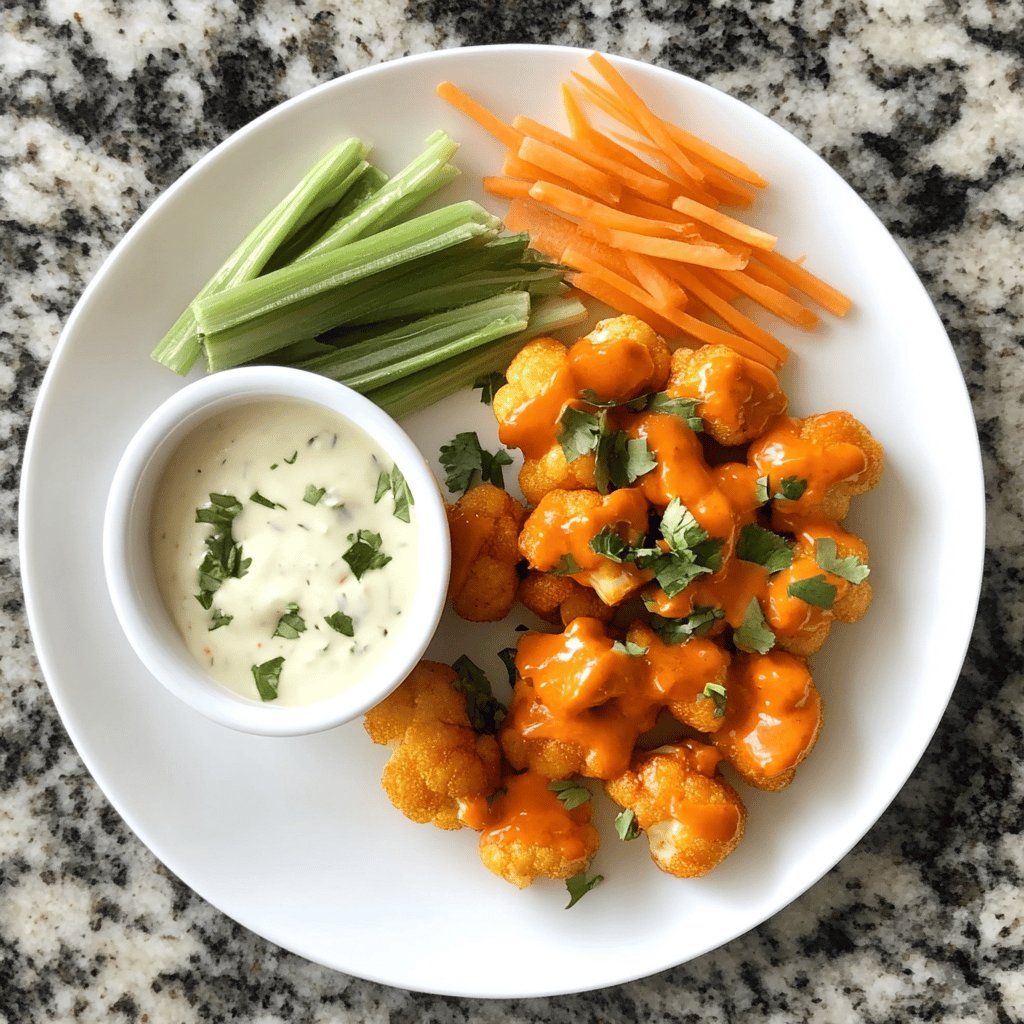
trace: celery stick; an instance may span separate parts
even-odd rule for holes
[[[319,331],[304,320],[304,312],[297,309],[306,301],[339,287],[470,240],[495,235],[501,222],[472,201],[465,201],[434,211],[303,263],[297,263],[195,303],[196,321],[204,337],[209,370],[218,370],[252,360]],[[246,327],[261,327],[260,319],[275,313],[283,313],[274,333],[258,337]]]
[[[429,139],[425,150],[387,182],[384,186],[350,214],[336,221],[323,237],[296,258],[298,263],[313,259],[340,246],[364,237],[396,218],[395,207],[399,203],[399,213],[408,212],[410,196],[416,205],[451,180],[451,171],[444,170],[459,146],[443,132],[435,132]]]
[[[359,342],[339,349],[333,354],[312,359],[300,364],[302,368],[328,376],[361,390],[376,387],[496,338],[525,329],[530,313],[530,298],[528,292],[511,292],[489,298],[466,306],[425,317],[395,329],[382,331]]]
[[[292,232],[338,202],[342,194],[339,187],[353,168],[364,159],[366,146],[358,139],[350,139],[331,150],[314,166],[279,204],[255,227],[200,291],[197,298],[208,296],[254,277],[260,272],[276,250]],[[186,374],[199,356],[201,347],[194,312],[191,305],[178,318],[153,351],[152,358],[180,374]]]
[[[522,346],[532,338],[581,322],[589,315],[586,307],[574,297],[554,297],[535,303],[527,327],[522,333],[498,340],[367,392],[367,397],[395,417],[408,416],[472,385],[477,378],[491,372],[503,371]]]

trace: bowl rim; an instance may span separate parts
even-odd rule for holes
[[[327,730],[355,719],[392,692],[408,675],[431,641],[444,610],[451,564],[450,539],[444,500],[430,467],[410,437],[392,417],[366,397],[343,384],[305,370],[261,365],[224,370],[187,384],[155,408],[134,433],[120,457],[109,488],[102,526],[102,558],[107,588],[122,632],[150,675],[182,701],[217,724],[263,736],[295,736]],[[394,461],[405,477],[414,498],[414,523],[420,536],[416,582],[405,627],[361,683],[316,703],[293,706],[258,701],[236,694],[205,673],[185,646],[159,592],[150,559],[149,514],[152,495],[168,463],[188,433],[219,410],[276,399],[312,403],[343,418],[372,438]]]

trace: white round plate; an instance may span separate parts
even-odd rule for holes
[[[865,205],[820,159],[771,121],[710,87],[636,62],[619,62],[650,102],[758,168],[772,184],[757,205],[756,224],[780,234],[786,255],[808,255],[811,268],[855,298],[855,312],[808,335],[780,330],[795,352],[782,377],[797,415],[846,407],[868,424],[887,449],[886,477],[876,491],[855,501],[849,524],[871,544],[875,602],[858,626],[839,626],[812,666],[827,709],[822,740],[789,789],[776,794],[743,790],[750,810],[747,834],[737,853],[706,879],[683,881],[661,874],[649,861],[644,840],[624,845],[610,832],[611,808],[597,802],[606,842],[593,866],[606,880],[568,913],[563,885],[550,881],[519,892],[481,867],[473,832],[448,833],[410,823],[391,807],[377,782],[387,753],[371,744],[358,722],[311,738],[261,738],[216,727],[149,679],[121,634],[104,587],[100,543],[102,511],[116,461],[135,428],[182,382],[148,358],[154,343],[242,235],[331,143],[352,134],[372,142],[379,166],[394,172],[440,126],[464,142],[457,161],[463,172],[449,196],[481,198],[480,175],[500,172],[500,147],[434,96],[435,83],[449,78],[508,118],[519,112],[559,125],[559,84],[586,54],[565,48],[513,46],[445,51],[369,68],[313,90],[264,115],[204,158],[151,207],[111,255],[78,304],[54,355],[33,416],[22,480],[20,540],[28,614],[43,671],[68,732],[104,793],[142,840],[177,876],[233,919],[285,948],[338,970],[409,989],[464,996],[533,996],[592,989],[655,973],[712,949],[758,924],[795,898],[845,855],[890,803],[924,751],[951,694],[968,642],[979,590],[983,550],[983,481],[975,426],[962,378],[938,317],[902,252]],[[407,419],[405,425],[430,458],[458,430],[477,429],[485,446],[497,445],[492,419],[474,391]],[[513,641],[516,613],[502,629],[446,621],[430,652],[444,661],[466,652],[498,679],[503,671],[494,652]]]

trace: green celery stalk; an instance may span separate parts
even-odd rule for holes
[[[401,418],[428,407],[471,385],[480,377],[488,373],[504,371],[521,347],[532,338],[553,332],[586,319],[588,311],[578,299],[571,297],[552,297],[534,304],[527,327],[522,333],[500,339],[367,392],[367,397],[393,416]]]
[[[359,139],[350,139],[330,150],[247,236],[200,291],[196,299],[212,295],[257,276],[288,236],[320,213],[338,202],[343,192],[343,186],[353,168],[364,160],[366,146]],[[182,313],[152,352],[152,358],[181,375],[189,373],[202,349],[192,304]]]
[[[448,163],[459,147],[445,132],[435,132],[428,138],[426,148],[404,168],[388,180],[386,184],[350,213],[336,221],[320,239],[297,257],[295,262],[304,262],[377,231],[390,223],[448,183],[457,172]]]
[[[458,308],[431,315],[395,329],[381,331],[355,344],[339,349],[333,354],[312,359],[300,364],[302,368],[333,378],[359,390],[368,390],[495,339],[525,329],[529,319],[530,297],[527,292],[509,292]]]
[[[196,318],[206,348],[208,367],[212,371],[248,362],[318,331],[303,319],[299,308],[305,300],[419,258],[475,239],[494,237],[502,223],[473,201],[463,201],[423,215],[307,261],[294,264],[194,303]],[[280,317],[276,336],[250,337],[245,325],[275,312],[290,310],[292,315]]]

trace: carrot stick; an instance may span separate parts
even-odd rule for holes
[[[570,132],[574,138],[581,138],[593,130],[586,118],[577,100],[568,83],[562,83],[561,91],[563,107],[569,126]]]
[[[818,322],[817,315],[792,298],[754,280],[742,271],[720,271],[728,282],[732,283],[742,292],[776,315],[790,323],[806,329],[812,329]]]
[[[588,225],[598,225],[608,228],[624,230],[659,237],[677,237],[690,234],[683,225],[669,221],[663,221],[627,214],[582,195],[572,190],[544,181],[537,181],[529,190],[529,197],[568,216],[582,218]]]
[[[774,289],[788,296],[791,290],[789,284],[781,277],[763,264],[754,261],[752,252],[750,261],[745,269],[749,276],[758,282]]]
[[[738,335],[723,330],[682,312],[681,316],[684,321],[683,330],[705,344],[723,344],[743,355],[773,369],[780,365],[780,360],[754,343]]]
[[[473,120],[489,133],[511,149],[517,149],[521,138],[519,133],[482,105],[470,97],[449,81],[442,81],[436,88],[437,95],[456,109]]]
[[[672,204],[673,209],[692,219],[710,225],[748,245],[760,249],[773,249],[777,241],[777,237],[745,224],[728,216],[685,197],[677,197]]]
[[[544,171],[571,182],[581,190],[616,204],[621,196],[621,185],[613,178],[601,171],[596,170],[577,158],[535,138],[525,136],[519,147],[517,155],[523,160],[539,167]]]
[[[716,245],[700,245],[668,239],[652,237],[630,232],[603,228],[589,224],[589,229],[600,240],[617,248],[652,256],[710,267],[723,271],[740,271],[746,264],[746,258],[729,252]]]
[[[638,283],[643,288],[663,305],[672,306],[681,310],[688,307],[689,297],[680,285],[652,259],[636,253],[626,253],[625,262],[631,273]]]
[[[663,318],[648,307],[638,302],[594,275],[574,272],[566,275],[566,280],[580,291],[584,292],[615,310],[635,316],[645,322],[660,335],[667,339],[677,339],[680,333],[679,328]]]
[[[741,292],[714,271],[698,267],[689,268],[706,288],[726,301],[731,303],[742,294]]]
[[[619,99],[621,104],[641,127],[648,138],[662,147],[664,158],[669,164],[697,183],[704,181],[704,173],[693,164],[667,131],[662,121],[647,106],[621,75],[602,54],[595,52],[588,57],[588,61],[608,84]]]
[[[737,158],[725,152],[703,139],[691,134],[672,122],[662,121],[666,132],[684,149],[694,155],[699,156],[716,167],[751,185],[760,188],[766,187],[768,183],[761,175]]]
[[[504,176],[484,176],[483,181],[483,189],[489,193],[498,196],[511,199],[528,197],[532,181]]]
[[[544,179],[567,188],[573,188],[573,183],[552,173],[546,172],[541,168],[522,159],[512,152],[508,152],[505,156],[502,167],[503,176],[528,180],[532,183],[540,179]]]
[[[777,253],[760,253],[760,261],[805,295],[830,312],[839,316],[845,316],[853,305],[850,298],[811,273],[799,264]]]

